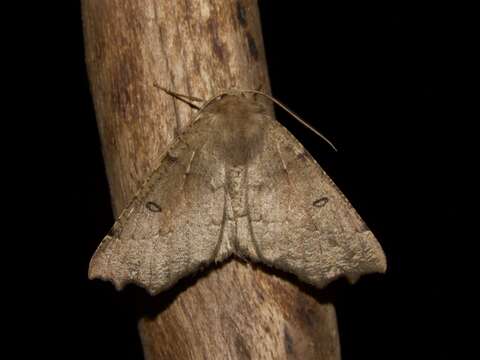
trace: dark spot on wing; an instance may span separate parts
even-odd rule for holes
[[[147,204],[145,205],[148,210],[152,212],[161,212],[162,210],[160,206],[154,202],[149,201],[149,202],[145,203]]]
[[[247,38],[248,46],[251,56],[256,60],[258,60],[259,55],[257,47],[254,39],[252,35],[248,32],[247,33]]]
[[[313,206],[318,207],[316,208],[320,208],[324,206],[325,206],[329,199],[326,197],[321,197],[313,202]]]
[[[247,26],[247,22],[246,11],[241,1],[237,1],[236,5],[237,17],[238,20],[242,27],[246,27]]]

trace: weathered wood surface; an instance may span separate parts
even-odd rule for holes
[[[207,99],[215,93],[233,87],[270,91],[257,3],[251,0],[163,0],[82,0],[82,5],[87,63],[114,211],[117,216],[131,199],[148,174],[158,166],[160,155],[191,120],[195,110],[154,88],[155,82],[174,91]],[[225,264],[215,267],[182,282],[169,291],[144,301],[139,327],[146,359],[282,359],[287,358],[310,359],[340,359],[340,352],[334,306],[318,299],[317,293],[293,280],[269,270],[231,260]]]

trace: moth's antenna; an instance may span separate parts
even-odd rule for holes
[[[168,94],[176,98],[181,101],[185,102],[186,103],[192,107],[198,110],[201,108],[197,105],[194,104],[190,101],[202,102],[206,101],[205,100],[195,97],[187,95],[177,93],[167,89],[159,85],[158,83],[154,82],[154,86],[162,90]]]
[[[329,140],[317,130],[314,128],[309,124],[302,119],[282,103],[273,97],[263,92],[256,90],[241,90],[241,92],[252,93],[262,95],[276,104],[307,128],[313,132],[321,138],[326,142],[336,151],[338,151],[337,149],[330,140]]]
[[[220,97],[231,93],[231,91],[225,91],[215,95],[206,101],[202,99],[192,96],[177,93],[165,88],[154,82],[154,86],[162,90],[168,94],[186,103],[197,110],[198,110],[198,114],[197,118],[204,109],[213,102]],[[292,111],[285,105],[278,100],[271,96],[261,91],[257,90],[239,90],[239,92],[244,93],[251,93],[261,95],[272,101],[293,117],[303,125],[325,141],[335,150],[333,151],[338,151],[337,149],[330,140]],[[203,102],[202,106],[195,105],[190,101]]]
[[[158,88],[162,90],[168,94],[186,103],[197,110],[198,110],[197,118],[204,109],[213,102],[220,97],[231,93],[231,91],[225,91],[217,94],[211,97],[210,99],[206,100],[192,96],[177,93],[170,90],[159,85],[158,83],[154,82],[153,85]],[[204,103],[200,106],[194,104],[187,100],[199,102],[203,102]]]

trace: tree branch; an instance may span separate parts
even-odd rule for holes
[[[159,156],[192,119],[195,109],[157,89],[155,83],[176,92],[206,99],[220,91],[234,87],[270,91],[257,3],[252,0],[187,0],[183,1],[157,0],[82,0],[87,64],[114,210],[117,216],[143,181],[159,164]],[[143,305],[139,328],[146,359],[289,358],[316,359],[339,359],[340,355],[335,312],[331,304],[319,302],[304,286],[272,271],[231,260],[225,264],[198,275],[195,279],[185,280],[170,291],[148,300]]]

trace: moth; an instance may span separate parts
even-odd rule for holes
[[[285,109],[284,105],[264,93],[253,90],[231,90],[213,97],[202,106],[196,118],[161,157],[160,165],[147,180],[133,200],[123,211],[92,257],[89,268],[89,279],[98,278],[112,281],[118,290],[128,283],[140,285],[153,295],[169,288],[182,278],[213,262],[221,262],[233,255],[254,262],[259,262],[295,275],[302,280],[320,288],[342,275],[354,283],[361,274],[386,271],[385,256],[377,240],[341,192],[298,140],[279,123],[267,114],[265,107],[256,99],[247,97],[245,93],[256,93],[267,97]],[[308,125],[292,113],[304,125]]]

